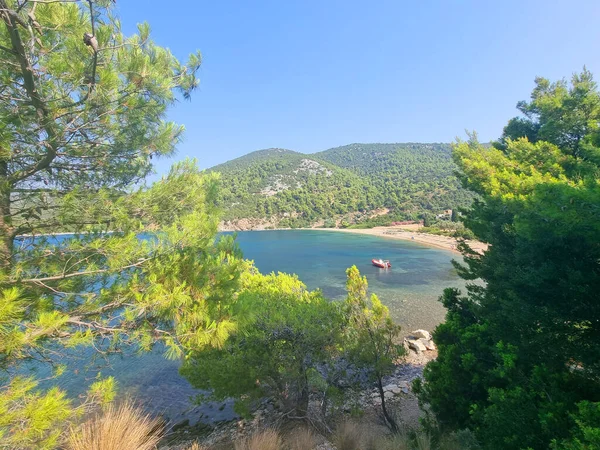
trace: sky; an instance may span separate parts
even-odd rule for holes
[[[517,114],[516,101],[528,99],[537,75],[556,80],[569,77],[585,65],[600,79],[600,0],[470,0],[341,0],[226,0],[214,1],[192,0],[117,0],[116,8],[126,34],[134,33],[136,23],[148,21],[154,41],[185,61],[188,54],[199,49],[203,56],[199,87],[189,101],[180,100],[169,112],[169,119],[185,125],[187,131],[175,157],[157,162],[158,175],[165,173],[173,162],[188,157],[197,158],[200,168],[207,168],[256,150],[275,147],[309,153],[351,143],[396,142],[449,142],[466,137],[465,130],[476,131],[483,142],[497,138],[508,120]]]

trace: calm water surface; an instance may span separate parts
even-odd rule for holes
[[[383,303],[388,306],[394,319],[406,332],[419,328],[431,329],[443,320],[445,311],[437,299],[445,287],[464,287],[464,282],[459,279],[450,261],[458,256],[448,251],[428,247],[409,241],[394,240],[364,235],[323,231],[292,230],[281,231],[239,232],[237,238],[246,258],[253,260],[262,273],[279,272],[295,273],[311,289],[320,288],[329,299],[342,299],[345,295],[345,269],[355,264],[367,278],[370,291],[378,294]],[[209,422],[229,417],[231,413],[230,405],[210,403],[199,407],[191,406],[190,399],[196,392],[178,373],[179,362],[165,360],[159,350],[139,357],[128,355],[112,357],[109,366],[102,360],[102,376],[114,376],[119,383],[120,393],[130,394],[143,403],[150,411],[162,413],[175,420],[189,416],[193,420],[202,413]],[[59,384],[73,396],[80,395],[99,370],[93,368],[85,370],[86,355],[82,355],[81,361],[71,364],[71,370],[60,378]],[[376,268],[370,262],[372,258],[389,259],[393,267],[387,270]],[[182,416],[185,411],[189,412],[188,416]]]

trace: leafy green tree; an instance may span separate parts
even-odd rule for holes
[[[575,430],[571,438],[560,443],[554,440],[551,447],[554,450],[591,450],[596,448],[600,448],[600,403],[594,403],[583,401],[577,405],[579,410],[572,416],[577,425]]]
[[[504,130],[500,143],[502,148],[506,148],[508,138],[514,140],[521,137],[525,137],[531,142],[543,141],[550,142],[558,146],[565,153],[577,156],[586,157],[586,146],[591,145],[598,146],[600,142],[600,136],[597,120],[600,108],[600,100],[596,94],[597,86],[590,71],[584,68],[582,73],[573,75],[570,86],[563,80],[553,83],[546,79],[541,77],[535,79],[536,86],[532,93],[530,102],[521,101],[516,106],[524,116],[512,119]]]
[[[388,308],[384,306],[375,294],[368,298],[367,293],[368,285],[366,277],[361,277],[359,271],[355,265],[347,270],[347,287],[348,295],[344,305],[348,326],[346,330],[348,342],[347,347],[351,361],[361,368],[367,370],[372,379],[376,383],[381,401],[382,411],[387,426],[394,432],[399,430],[398,425],[387,410],[383,386],[383,378],[393,372],[398,360],[404,356],[405,352],[404,345],[398,343],[400,330],[400,326],[394,324],[390,317]]]
[[[165,114],[179,94],[187,99],[197,83],[200,54],[194,54],[184,66],[169,51],[151,42],[148,24],[139,25],[137,34],[126,38],[110,9],[111,1],[54,2],[0,0],[0,311],[0,447],[18,448],[51,447],[58,443],[62,422],[75,416],[78,407],[55,388],[43,394],[35,389],[35,380],[16,376],[20,363],[32,360],[57,363],[57,375],[65,369],[60,364],[61,349],[87,345],[106,353],[133,342],[141,351],[162,340],[170,356],[180,356],[187,347],[221,346],[235,326],[229,311],[239,279],[240,255],[231,238],[217,243],[216,176],[202,176],[190,160],[174,167],[169,175],[148,189],[139,186],[152,169],[151,158],[172,154],[184,128],[165,120]],[[111,381],[94,385],[89,398],[110,398]],[[56,231],[73,232],[68,237],[46,235]]]
[[[311,390],[325,397],[328,389],[326,374],[322,369],[328,366],[339,351],[342,323],[339,309],[337,305],[324,299],[319,291],[311,292],[294,276],[283,274],[262,275],[252,268],[242,276],[242,285],[234,310],[235,317],[239,317],[238,328],[221,348],[204,348],[190,353],[180,371],[196,388],[211,389],[211,398],[218,399],[235,398],[238,412],[245,413],[258,399],[269,398],[290,418],[306,418],[309,396]]]
[[[430,215],[429,214],[425,214],[424,216],[423,214],[423,226],[426,227],[431,227],[431,224],[432,220]]]
[[[448,309],[446,321],[434,333],[440,356],[425,369],[425,383],[420,388],[421,399],[429,403],[441,424],[456,428],[468,427],[474,430],[485,448],[548,448],[552,440],[567,439],[572,430],[577,431],[574,416],[578,402],[600,402],[600,305],[597,300],[600,289],[600,223],[598,216],[600,201],[600,148],[598,144],[600,117],[600,95],[588,71],[573,76],[571,86],[537,78],[531,103],[520,102],[519,107],[526,115],[521,121],[528,126],[524,137],[506,135],[500,148],[482,146],[474,139],[456,144],[454,152],[463,183],[480,196],[463,220],[479,240],[491,244],[485,254],[478,255],[462,244],[466,265],[458,268],[466,280],[482,279],[485,286],[470,286],[464,298],[454,291],[446,291],[443,300]]]

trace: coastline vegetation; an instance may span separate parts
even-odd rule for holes
[[[465,280],[482,279],[486,285],[470,286],[465,294],[449,288],[445,291],[441,301],[448,310],[446,321],[435,329],[434,337],[439,350],[438,358],[427,365],[424,382],[417,386],[422,402],[428,404],[438,424],[447,429],[467,428],[473,431],[484,448],[523,449],[590,449],[600,447],[600,386],[599,382],[600,290],[600,229],[597,215],[600,202],[600,94],[591,74],[586,70],[574,75],[569,83],[538,78],[529,102],[519,102],[518,107],[523,115],[509,121],[500,140],[490,148],[482,147],[473,135],[469,141],[456,143],[454,154],[464,185],[478,194],[479,198],[464,216],[464,223],[478,239],[491,244],[483,255],[473,253],[466,244],[461,246],[466,265],[456,265]]]
[[[35,378],[18,371],[27,362],[50,365],[56,378],[68,369],[60,363],[65,351],[88,347],[105,356],[131,346],[143,353],[162,343],[166,357],[183,360],[181,374],[215,399],[235,398],[238,412],[247,415],[267,398],[290,423],[313,427],[343,449],[591,449],[600,447],[600,143],[600,94],[590,72],[574,74],[570,83],[538,78],[530,101],[517,104],[522,116],[509,121],[500,140],[491,146],[479,144],[475,136],[450,148],[441,144],[356,144],[319,153],[314,161],[296,153],[277,149],[217,168],[222,174],[200,172],[193,161],[178,162],[163,179],[147,187],[143,182],[152,169],[152,158],[172,154],[184,128],[165,120],[168,109],[179,97],[188,98],[196,86],[201,55],[194,52],[184,66],[166,49],[153,44],[146,23],[131,37],[124,37],[107,0],[83,3],[0,1],[2,23],[0,35],[0,357],[0,449],[154,448],[165,432],[163,425],[127,403],[118,404],[117,387],[112,377],[92,382],[84,399],[69,398],[58,386],[43,391]],[[440,299],[449,313],[433,334],[440,353],[414,385],[424,409],[423,428],[404,434],[385,394],[382,381],[405,356],[399,329],[356,267],[348,268],[346,301],[328,302],[319,291],[309,291],[294,274],[260,274],[242,255],[232,236],[216,237],[221,213],[230,219],[246,214],[281,217],[291,227],[321,218],[329,226],[333,217],[377,208],[391,208],[395,218],[423,220],[429,232],[474,237],[490,246],[482,255],[461,243],[465,264],[455,264],[464,280],[484,280],[461,291],[447,288]],[[368,387],[378,390],[383,428],[375,435],[360,431],[360,413],[346,395]],[[230,444],[237,448],[313,448],[311,431],[285,441],[277,429],[264,429]],[[436,210],[462,207],[451,221],[435,221]],[[56,230],[73,230],[73,235],[58,239],[47,235]],[[357,227],[387,221],[389,217],[366,219]],[[321,410],[309,411],[311,399]]]
[[[281,228],[306,228],[320,221],[327,223],[338,220],[342,222],[379,225],[395,221],[420,220],[426,216],[431,216],[445,209],[469,207],[473,195],[462,187],[454,174],[456,167],[451,157],[451,147],[446,144],[409,144],[354,144],[308,155],[281,149],[272,149],[259,151],[209,169],[221,174],[222,182],[219,203],[224,211],[223,220],[259,219]],[[369,218],[371,212],[383,208],[390,212],[380,218]]]

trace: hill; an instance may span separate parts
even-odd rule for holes
[[[435,213],[445,209],[451,209],[470,205],[472,196],[462,188],[454,175],[456,168],[451,156],[451,148],[450,144],[432,143],[407,143],[403,144],[352,144],[327,150],[313,155],[315,157],[350,170],[369,181],[384,198],[384,206],[390,209],[421,213],[430,212]]]
[[[460,187],[453,173],[455,167],[451,157],[450,145],[445,144],[352,144],[312,154],[306,154],[279,148],[257,151],[209,169],[222,173],[220,201],[224,211],[224,220],[253,219],[280,226],[306,226],[319,222],[329,226],[342,219],[352,222],[368,219],[376,210],[390,212],[388,220],[418,219],[426,214],[433,215],[445,209],[470,205],[471,196]]]

